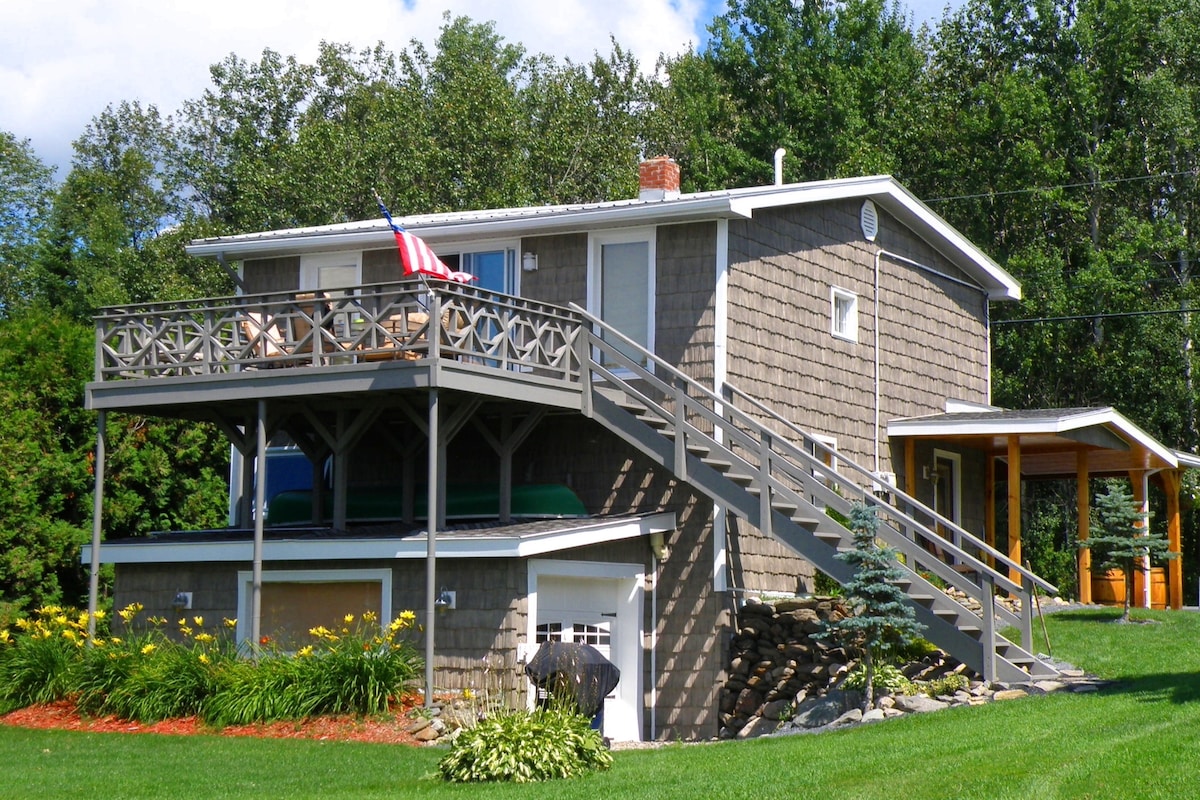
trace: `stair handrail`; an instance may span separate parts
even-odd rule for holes
[[[989,544],[897,487],[889,485],[887,491],[919,513],[930,516],[934,521],[999,564],[1029,580],[1048,594],[1058,595],[1057,587],[1026,568]],[[724,382],[723,388],[800,437],[847,466],[849,470],[874,483],[882,483],[877,475],[835,450],[759,401],[729,382]],[[861,493],[889,514],[912,518],[897,507],[883,502],[869,493]],[[817,467],[833,478],[841,474],[831,468],[822,459],[817,459]],[[781,439],[784,443],[796,447],[788,439]],[[954,548],[954,542],[948,542],[949,547]],[[905,523],[911,526],[916,520]],[[929,527],[918,522],[921,527]],[[967,554],[968,558],[978,559]]]
[[[750,428],[770,433],[778,443],[786,443],[792,451],[806,462],[806,466],[835,481],[844,477],[821,460],[814,458],[784,436],[766,426],[732,403],[701,384],[623,333],[576,304],[571,302],[570,307],[588,323],[587,370],[597,369],[617,380],[621,378],[595,360],[593,352],[596,348],[608,350],[618,357],[629,361],[631,367],[639,367],[646,377],[666,385],[657,368],[652,371],[639,365],[595,332],[597,328],[608,332],[674,378],[680,380],[725,413],[735,412],[738,421]],[[918,512],[957,530],[979,545],[980,549],[1021,576],[1020,585],[987,563],[938,536],[924,524],[857,486],[862,497],[883,510],[890,517],[902,517],[905,527],[921,531],[926,538],[936,537],[948,551],[981,573],[989,575],[1000,585],[1023,596],[1029,594],[1028,584],[1036,584],[1052,595],[1057,593],[1056,587],[962,529],[919,501],[896,489],[896,494],[903,497]],[[785,425],[804,439],[825,448],[821,442],[763,405],[762,412]],[[851,466],[875,483],[878,478],[849,459],[834,452],[840,462]],[[739,391],[738,396],[754,401]]]

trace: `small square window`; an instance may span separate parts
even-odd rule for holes
[[[857,296],[852,293],[833,287],[831,297],[831,313],[832,323],[831,332],[836,337],[856,342],[858,333],[857,318]]]

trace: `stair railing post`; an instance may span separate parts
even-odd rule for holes
[[[581,411],[585,417],[589,419],[593,417],[592,396],[592,349],[590,342],[591,328],[585,321],[581,321],[575,328],[575,338],[574,345],[579,366],[579,377],[581,396]]]
[[[679,479],[686,482],[688,478],[687,461],[686,423],[688,398],[685,384],[677,376],[672,379],[673,398],[674,402],[673,421],[675,433],[674,449],[675,453],[675,472]]]
[[[1021,608],[1020,620],[1021,624],[1021,645],[1028,653],[1034,653],[1033,643],[1033,603],[1032,599],[1033,585],[1031,574],[1022,571],[1022,590],[1020,598]]]
[[[772,436],[766,428],[760,428],[759,453],[760,509],[760,530],[766,536],[770,537],[772,533],[771,479],[772,451]]]
[[[980,597],[982,620],[982,633],[981,638],[983,667],[982,671],[984,680],[990,682],[995,681],[997,676],[996,665],[995,594],[994,577],[984,572],[981,576],[981,586],[982,592]]]

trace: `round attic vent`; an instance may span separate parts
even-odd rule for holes
[[[860,222],[862,233],[867,241],[872,242],[875,240],[878,233],[878,217],[876,208],[872,200],[866,199],[862,206],[860,216]]]

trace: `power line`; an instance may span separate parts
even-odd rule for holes
[[[1130,312],[1120,312],[1089,314],[1053,317],[1028,318],[1005,320],[991,319],[991,326],[1051,322],[1092,321],[1102,319],[1114,319],[1191,313],[1200,310],[1193,308],[1181,308],[1179,309],[1167,309]]]
[[[1141,181],[1157,180],[1195,174],[1192,170],[1184,170],[1174,172],[1143,176],[1117,178],[1079,183],[1001,191],[995,191],[969,195],[949,196],[923,200],[927,204],[958,200],[991,198],[1051,191],[1064,189],[1085,188]]]

